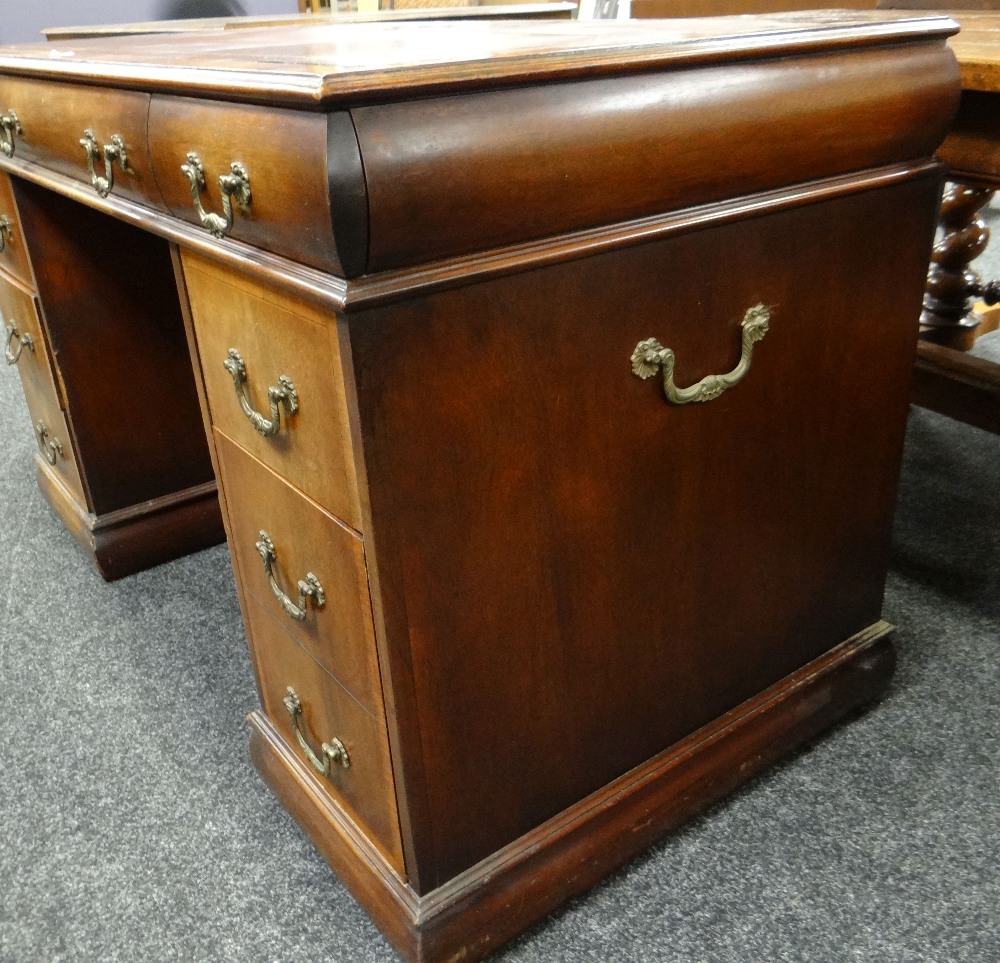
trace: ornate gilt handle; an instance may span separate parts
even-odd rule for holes
[[[244,413],[256,431],[265,437],[272,437],[279,431],[281,422],[280,406],[284,406],[288,415],[296,413],[298,409],[298,401],[297,392],[291,380],[285,375],[278,376],[278,386],[269,386],[267,390],[270,408],[270,420],[254,409],[248,398],[246,389],[247,381],[246,366],[237,349],[231,347],[223,364],[232,377],[238,402]]]
[[[30,334],[26,332],[22,335],[18,334],[16,324],[12,322],[9,331],[0,314],[0,320],[3,324],[5,336],[5,360],[8,365],[13,365],[18,363],[22,352],[25,347],[34,352],[34,344]],[[16,343],[16,351],[12,351],[11,342]]]
[[[64,455],[63,448],[57,438],[48,438],[48,429],[40,420],[35,426],[35,432],[39,448],[46,460],[50,465],[55,466],[58,458]]]
[[[262,559],[265,573],[273,593],[286,613],[295,621],[303,621],[306,617],[306,608],[307,600],[311,599],[314,607],[321,608],[325,603],[325,593],[317,577],[311,572],[307,573],[304,579],[298,580],[298,604],[294,603],[278,584],[275,578],[273,568],[277,560],[273,543],[266,531],[260,530],[256,548]]]
[[[695,384],[686,388],[678,388],[674,382],[675,355],[671,349],[665,347],[655,338],[644,340],[637,345],[631,356],[632,372],[638,377],[645,380],[655,375],[658,369],[662,367],[664,391],[669,402],[677,405],[710,401],[738,383],[746,374],[750,367],[754,344],[762,340],[769,330],[770,312],[765,305],[759,304],[748,309],[741,323],[742,333],[742,353],[739,363],[730,372],[719,375],[708,375]]]
[[[117,160],[123,170],[128,167],[125,144],[123,138],[117,134],[112,135],[110,144],[100,146],[92,130],[86,129],[79,142],[86,152],[88,167],[90,172],[92,185],[99,196],[103,198],[108,196],[114,185],[114,164]],[[99,175],[95,167],[95,159],[103,157],[104,165],[104,176]]]
[[[14,235],[10,219],[8,215],[0,215],[0,253],[3,253],[9,243],[12,243]]]
[[[201,195],[206,186],[204,166],[197,153],[191,152],[186,155],[186,162],[181,167],[181,172],[186,176],[190,183],[193,205],[202,225],[215,237],[222,238],[230,231],[233,225],[233,198],[239,208],[245,211],[249,209],[252,199],[249,175],[243,164],[233,161],[230,166],[230,173],[219,177],[219,184],[222,201],[223,212],[222,216],[205,210],[201,200]]]
[[[24,133],[15,110],[10,110],[0,115],[0,150],[8,157],[13,157],[15,150],[15,136]]]
[[[283,701],[290,718],[292,729],[302,750],[312,767],[323,776],[330,777],[333,765],[339,763],[345,770],[351,766],[348,752],[343,742],[335,737],[321,745],[322,756],[318,755],[309,744],[302,731],[300,724],[300,718],[302,714],[302,706],[299,697],[293,688],[289,686]]]

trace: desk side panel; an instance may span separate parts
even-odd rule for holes
[[[879,619],[923,282],[939,185],[935,176],[449,291],[348,317],[389,667],[403,754],[421,757],[426,797],[406,804],[429,819],[413,826],[421,892],[427,892]],[[740,320],[756,304],[769,306],[773,322],[744,381],[711,402],[677,407],[665,403],[659,377],[641,382],[629,368],[636,343],[654,336],[676,351],[678,384],[731,370],[740,358]]]

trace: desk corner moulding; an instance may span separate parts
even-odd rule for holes
[[[938,16],[844,11],[667,22],[317,22],[0,48],[0,295],[8,364],[23,380],[44,495],[110,578],[218,541],[221,509],[261,700],[250,721],[252,759],[260,773],[405,960],[479,960],[772,762],[884,691],[894,657],[881,606],[920,309],[944,167],[933,157],[959,101],[959,74],[947,41],[956,25]]]

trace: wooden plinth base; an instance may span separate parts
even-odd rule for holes
[[[103,515],[90,514],[36,454],[38,484],[44,496],[83,549],[92,556],[98,571],[105,580],[112,581],[221,543],[225,540],[216,484],[212,481],[199,486]]]
[[[888,623],[879,622],[557,816],[438,889],[420,897],[406,885],[347,816],[321,789],[321,785],[260,711],[251,714],[251,756],[258,771],[403,957],[416,963],[469,963],[479,960],[641,852],[657,840],[844,715],[876,697],[888,683],[895,662]]]

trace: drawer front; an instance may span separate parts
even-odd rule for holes
[[[248,630],[258,670],[263,708],[306,768],[315,776],[317,783],[359,823],[368,836],[376,842],[399,874],[404,873],[397,812],[385,724],[368,713],[274,621],[255,596],[247,594],[244,599],[250,624]],[[291,687],[302,706],[295,725],[318,762],[324,758],[323,744],[336,748],[335,738],[346,751],[349,764],[345,769],[339,758],[329,764],[329,776],[317,770],[300,744],[286,701]]]
[[[71,442],[67,423],[59,402],[48,351],[32,296],[8,280],[0,278],[0,315],[5,343],[5,361],[9,367],[18,367],[35,436],[43,462],[70,490],[82,506],[86,504],[76,458]]]
[[[231,225],[224,228],[225,235],[335,273],[341,273],[332,232],[326,168],[326,115],[190,99],[154,96],[149,120],[149,142],[154,174],[167,207],[175,216],[196,224],[203,223],[192,195],[192,182],[181,168],[189,163],[188,154],[195,154],[202,167],[204,185],[198,200],[207,215],[224,216],[219,176],[233,176],[233,164],[241,165],[249,184],[249,203],[240,203],[240,192],[233,193]]]
[[[132,91],[121,91],[18,78],[4,78],[0,83],[0,109],[16,112],[19,128],[13,135],[13,158],[20,160],[32,160],[50,169],[92,185],[100,196],[112,195],[159,206],[161,201],[148,164],[146,127],[150,95]],[[89,150],[81,143],[84,139],[90,144]],[[93,171],[88,161],[88,152],[93,162]]]
[[[336,323],[331,313],[224,270],[199,257],[183,252],[184,272],[212,423],[260,460],[354,528],[362,527]],[[271,436],[256,430],[240,401],[232,371],[225,366],[234,348],[242,361],[246,379],[241,390],[248,405],[278,427]],[[281,387],[283,378],[292,383],[297,409],[291,414],[289,399],[276,403],[277,418],[272,415],[268,390]]]
[[[14,276],[28,286],[33,286],[33,278],[13,195],[10,178],[0,171],[0,269]]]
[[[216,430],[215,437],[222,483],[230,518],[231,547],[237,558],[244,590],[258,597],[263,608],[270,613],[371,711],[381,716],[381,700],[377,660],[363,544],[356,535]],[[300,593],[300,580],[316,591]],[[270,553],[265,563],[259,543]],[[277,596],[279,590],[287,600],[284,606]],[[261,536],[266,531],[270,549]]]

